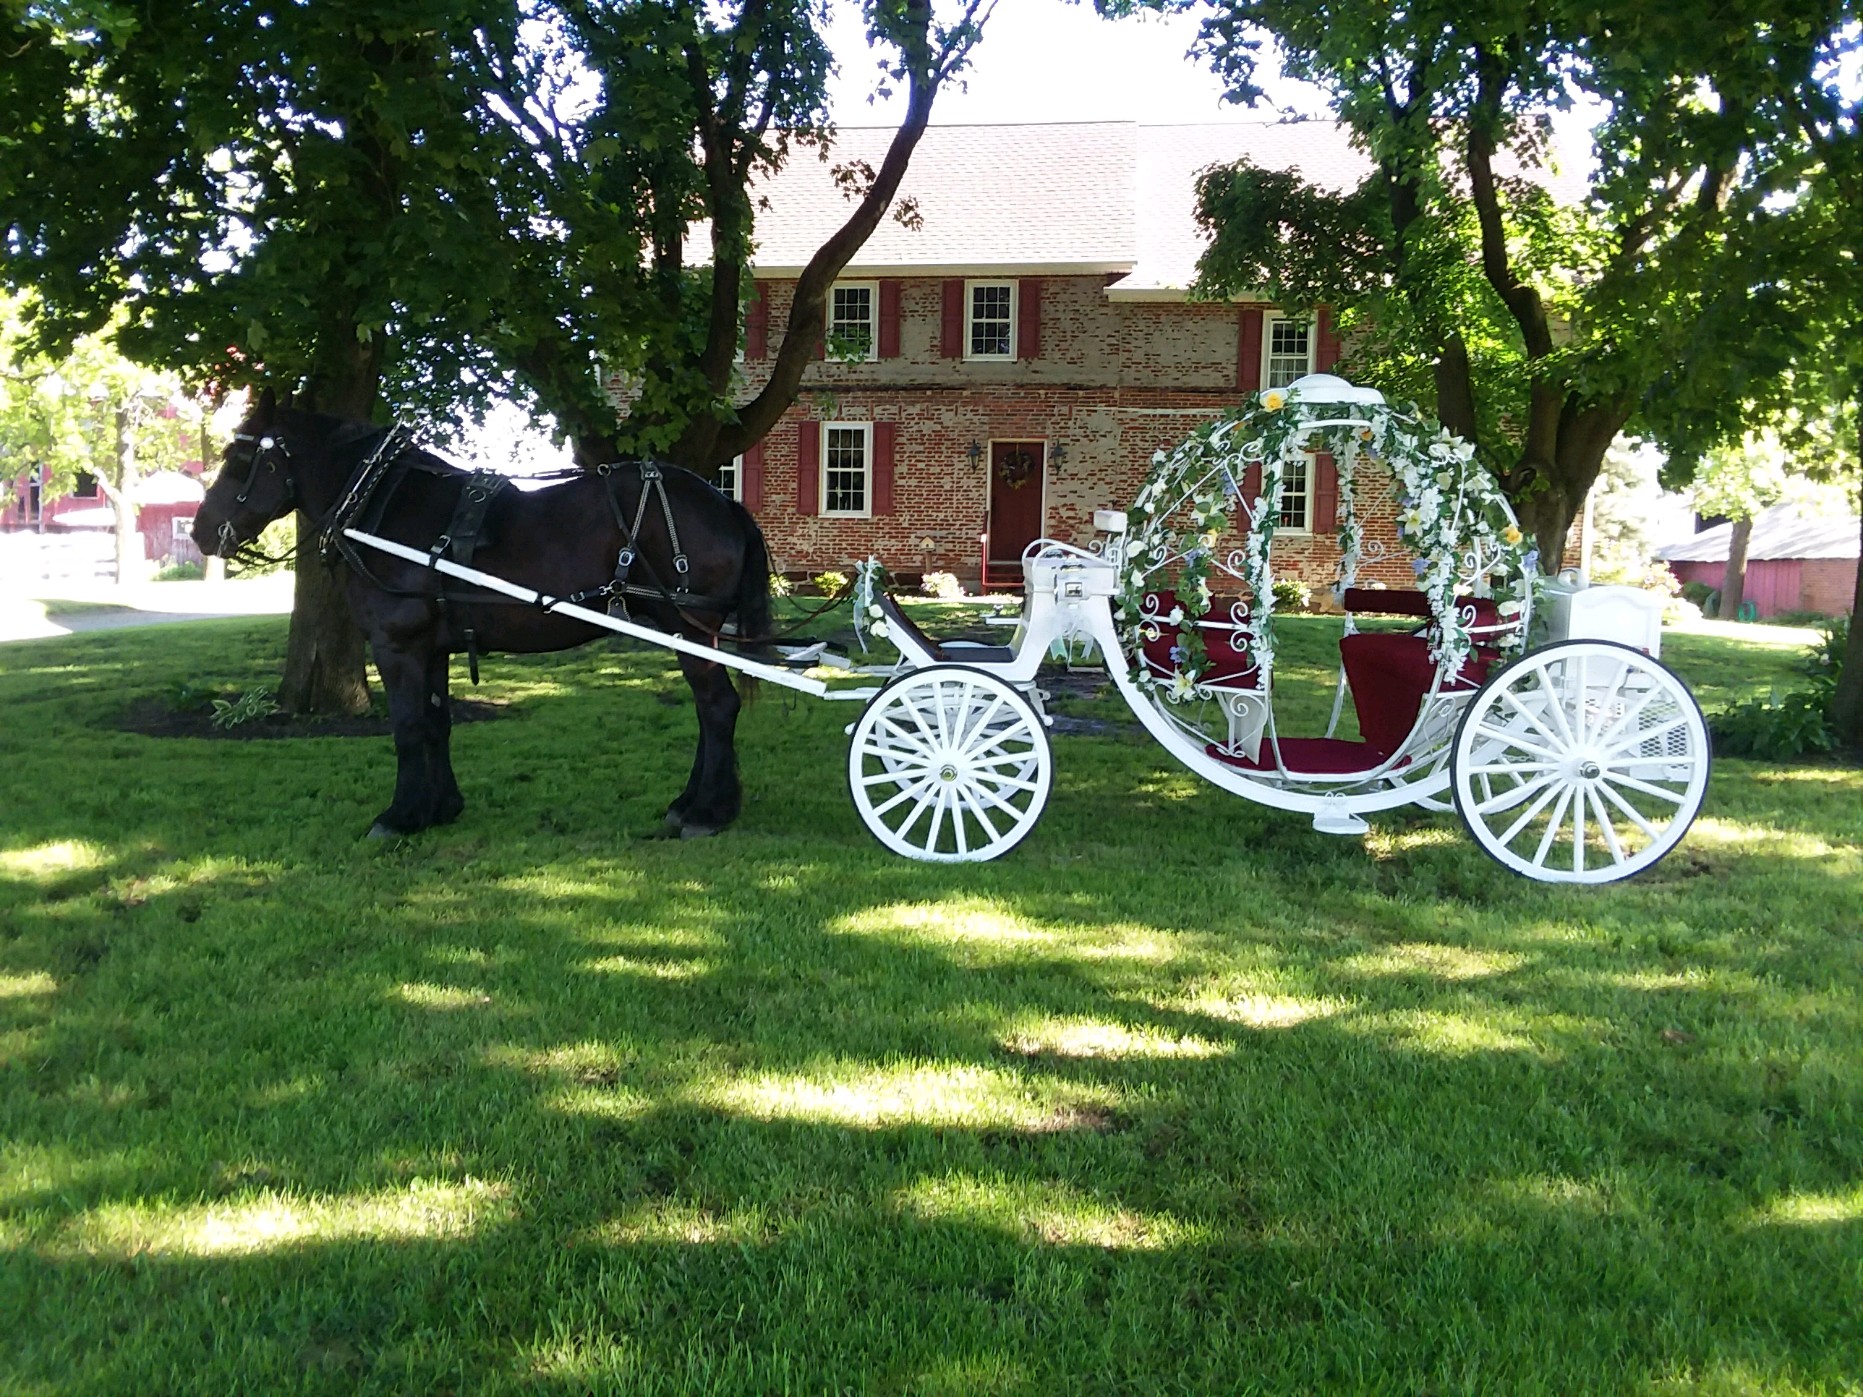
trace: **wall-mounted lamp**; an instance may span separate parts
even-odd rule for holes
[[[969,444],[966,450],[966,454],[970,462],[974,466],[980,462],[984,454],[984,448],[979,442],[973,439]]]
[[[1068,453],[1064,444],[1056,443],[1048,451],[1048,461],[1050,465],[1057,473],[1066,462]]]

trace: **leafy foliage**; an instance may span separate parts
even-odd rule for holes
[[[1271,41],[1289,74],[1320,85],[1374,168],[1359,186],[1343,189],[1245,166],[1210,171],[1201,184],[1201,216],[1213,235],[1199,283],[1212,296],[1265,290],[1287,306],[1346,306],[1354,375],[1424,401],[1500,475],[1550,570],[1612,438],[1660,396],[1669,421],[1789,363],[1789,341],[1725,337],[1737,316],[1751,326],[1754,273],[1784,252],[1767,211],[1800,188],[1816,161],[1807,126],[1846,106],[1830,61],[1854,15],[1850,0],[1794,0],[1784,7],[1658,12],[1645,5],[1532,0],[1505,8],[1437,2],[1396,7],[1359,0],[1223,0],[1205,20],[1200,47],[1239,99],[1259,100],[1256,68]],[[1548,112],[1577,100],[1602,104],[1595,169],[1582,198],[1552,191],[1568,178],[1549,142]]]

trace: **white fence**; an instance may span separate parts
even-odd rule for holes
[[[23,584],[60,581],[113,579],[115,575],[115,535],[105,532],[40,533],[22,532],[0,532],[0,588],[14,592]]]

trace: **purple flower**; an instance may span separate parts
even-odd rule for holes
[[[1171,646],[1169,653],[1169,657],[1173,666],[1181,665],[1184,659],[1184,652],[1182,646]]]
[[[1430,566],[1428,561],[1424,559],[1413,559],[1412,564],[1413,571],[1416,576],[1420,578],[1428,572]]]

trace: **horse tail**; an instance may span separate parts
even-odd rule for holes
[[[761,659],[769,656],[769,642],[774,629],[771,601],[771,577],[769,556],[763,533],[753,515],[739,503],[736,507],[745,536],[735,610],[740,651]],[[756,691],[755,676],[740,672],[740,688],[747,698]]]

